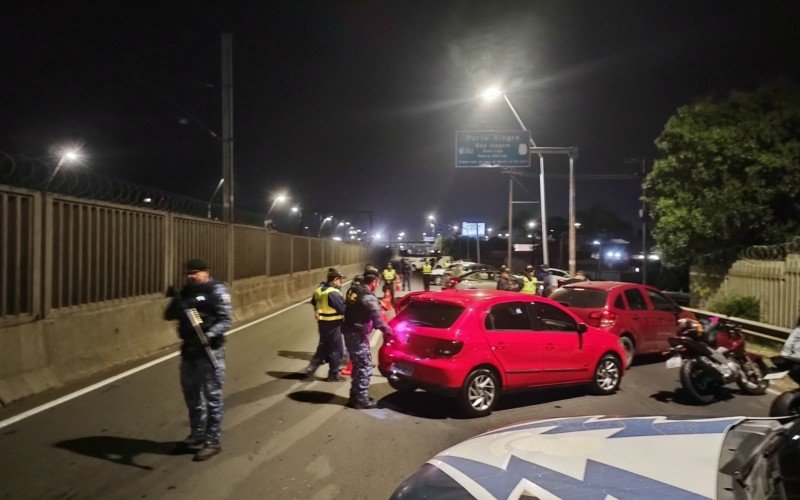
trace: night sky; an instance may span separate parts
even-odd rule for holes
[[[202,199],[210,197],[221,174],[220,53],[220,33],[234,34],[235,206],[253,212],[265,212],[268,194],[285,188],[303,208],[374,210],[377,227],[420,234],[430,212],[447,224],[472,219],[499,225],[506,217],[507,179],[498,171],[454,168],[454,137],[457,130],[518,128],[504,102],[485,103],[475,96],[493,83],[503,87],[539,146],[578,146],[577,209],[601,203],[631,222],[637,220],[639,180],[613,181],[580,176],[636,171],[624,158],[656,156],[653,142],[677,107],[709,94],[723,96],[731,90],[747,90],[781,77],[797,82],[800,75],[800,2],[624,1],[471,2],[451,1],[331,1],[177,2],[103,0],[99,1],[3,2],[0,42],[3,63],[0,67],[0,150],[42,157],[62,143],[82,142],[89,157],[85,168]],[[555,175],[547,181],[547,214],[567,216],[566,180]],[[567,160],[548,157],[547,173],[565,174]],[[538,200],[538,179],[526,179],[530,194],[518,189],[521,199]]]

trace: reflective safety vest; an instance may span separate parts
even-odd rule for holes
[[[389,283],[394,281],[396,276],[396,271],[393,269],[384,269],[383,273],[383,277],[385,281],[385,282]]]
[[[316,310],[319,316],[319,321],[332,321],[341,320],[345,317],[335,309],[329,305],[328,296],[329,294],[334,293],[341,294],[340,290],[333,286],[329,286],[323,290],[322,285],[314,291],[314,297],[316,305]]]
[[[534,277],[530,278],[524,275],[522,277],[523,285],[520,291],[521,293],[532,294],[536,295],[537,291],[538,280]]]
[[[433,267],[429,264],[427,263],[422,266],[422,275],[431,274],[432,268]]]

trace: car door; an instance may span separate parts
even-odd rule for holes
[[[648,314],[648,304],[644,296],[638,287],[633,286],[624,290],[623,294],[627,303],[628,308],[625,312],[626,320],[626,326],[634,335],[637,345],[637,352],[650,352],[656,349],[658,329],[654,327]]]
[[[652,311],[647,312],[653,316],[653,320],[657,329],[656,337],[657,336],[655,349],[663,350],[669,348],[668,339],[675,336],[677,331],[677,318],[675,312],[677,306],[669,299],[656,291],[648,288],[646,290],[648,298],[652,306]]]
[[[541,380],[547,384],[567,383],[586,380],[589,376],[590,362],[585,351],[582,347],[582,340],[578,331],[578,322],[568,313],[558,306],[548,303],[534,301],[531,305],[534,329],[543,340],[543,358],[544,372]]]
[[[544,369],[542,358],[544,337],[533,331],[531,320],[529,303],[524,301],[512,301],[495,304],[487,312],[484,322],[485,333],[492,352],[500,365],[505,372],[509,387],[521,387],[542,384]]]

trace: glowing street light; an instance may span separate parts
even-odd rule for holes
[[[285,193],[279,193],[274,197],[271,205],[267,213],[267,217],[272,211],[276,205],[284,203],[289,199],[288,195]]]
[[[292,213],[298,213],[300,210],[299,206],[294,206],[290,209]]]
[[[536,227],[536,221],[535,221],[532,220],[527,223],[527,227],[532,229]]]
[[[54,170],[47,180],[44,186],[43,190],[46,191],[60,169],[65,163],[67,164],[76,163],[83,159],[79,149],[74,148],[70,148],[64,150],[61,155],[59,160]]]

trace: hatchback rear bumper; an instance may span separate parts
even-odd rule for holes
[[[404,353],[397,351],[382,349],[379,355],[379,371],[386,378],[394,377],[406,381],[431,392],[453,396],[457,394],[463,383],[465,375],[451,359],[443,358],[431,358],[423,359],[409,356]],[[410,367],[411,373],[406,373]]]

